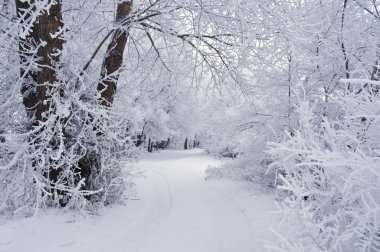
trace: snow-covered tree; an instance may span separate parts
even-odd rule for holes
[[[253,1],[255,8],[249,9],[257,18],[254,23],[261,40],[247,51],[247,61],[254,62],[251,69],[244,72],[251,78],[251,86],[244,86],[250,100],[226,123],[220,125],[219,132],[228,132],[231,140],[237,140],[235,146],[239,155],[235,161],[226,163],[221,169],[211,169],[209,174],[243,179],[270,186],[276,185],[279,198],[285,205],[284,210],[288,217],[294,217],[300,228],[298,232],[286,231],[282,241],[284,251],[352,251],[375,251],[379,250],[378,235],[378,176],[373,173],[378,173],[378,132],[379,66],[380,44],[379,1],[299,1]],[[292,220],[284,223],[288,228],[296,226]],[[262,147],[269,141],[268,148]]]
[[[370,88],[364,88],[365,84],[361,84],[359,88],[352,87],[361,93],[351,93],[342,97],[331,97],[339,108],[340,120],[331,120],[325,117],[320,121],[319,116],[309,101],[301,101],[296,109],[300,119],[299,126],[292,135],[288,133],[284,140],[278,143],[273,142],[269,144],[269,152],[276,161],[270,165],[278,172],[278,189],[284,199],[283,204],[287,219],[291,219],[286,224],[297,223],[300,228],[297,232],[286,232],[290,243],[301,244],[305,251],[311,247],[323,251],[376,251],[380,248],[379,237],[380,232],[378,224],[380,209],[379,143],[379,96]],[[358,86],[353,80],[349,85]],[[371,81],[367,79],[367,85],[371,85]],[[375,90],[380,83],[376,81]]]

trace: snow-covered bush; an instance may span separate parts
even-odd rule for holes
[[[276,96],[266,94],[254,101],[241,99],[241,101],[229,106],[230,108],[225,111],[218,111],[218,116],[219,120],[212,124],[215,127],[207,132],[211,135],[211,143],[206,146],[213,153],[217,153],[221,156],[232,158],[224,162],[221,166],[208,169],[207,174],[208,178],[224,178],[249,181],[265,190],[274,190],[275,174],[273,170],[268,169],[268,166],[271,162],[271,158],[265,151],[266,142],[271,141],[275,141],[281,135],[284,128],[288,128],[289,121],[285,116],[288,112],[288,107],[282,105],[287,102],[287,97],[282,95]],[[278,88],[279,93],[286,92],[286,88]],[[223,153],[229,153],[232,155],[227,155]]]
[[[277,188],[286,220],[279,229],[283,231],[282,247],[288,251],[378,251],[380,247],[380,152],[379,144],[380,130],[380,98],[378,92],[378,81],[364,81],[362,85],[356,86],[355,91],[347,94],[337,93],[330,97],[330,102],[339,107],[338,116],[333,119],[325,117],[320,121],[320,111],[308,101],[300,101],[297,107],[297,113],[299,117],[299,125],[292,134],[288,133],[282,141],[268,143],[268,152],[275,160],[270,166],[278,172]],[[289,227],[298,226],[298,230],[289,231]]]
[[[228,178],[229,179],[250,181],[251,182],[265,190],[273,190],[275,186],[275,175],[274,170],[268,169],[269,164],[272,162],[270,156],[265,151],[265,145],[267,141],[276,139],[276,135],[268,125],[261,125],[253,127],[253,129],[245,132],[238,136],[231,137],[226,142],[221,142],[220,148],[225,148],[217,151],[224,157],[228,157],[222,165],[217,167],[210,167],[207,171],[208,179]],[[233,156],[223,155],[223,151],[224,149],[230,153],[237,154]],[[235,144],[228,149],[228,144]]]
[[[52,90],[49,111],[50,115],[47,120],[34,127],[30,126],[25,122],[20,122],[15,119],[9,119],[8,124],[19,125],[14,128],[6,127],[1,134],[0,150],[2,154],[0,158],[0,205],[0,212],[12,214],[30,214],[34,209],[46,206],[64,206],[71,208],[86,210],[93,210],[98,206],[117,202],[122,200],[124,191],[132,178],[126,169],[122,170],[126,159],[132,160],[133,146],[128,128],[129,124],[125,113],[119,113],[114,109],[107,109],[96,103],[96,92],[92,91],[90,83],[83,83],[79,85],[75,76],[71,78],[67,71],[59,78],[66,81],[63,96]]]

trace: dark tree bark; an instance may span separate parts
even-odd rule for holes
[[[39,99],[36,109],[36,119],[41,121],[47,119],[43,117],[43,113],[48,111],[50,106],[49,98],[49,93],[53,87],[48,84],[57,84],[56,70],[58,66],[61,52],[63,48],[63,39],[59,36],[52,36],[58,34],[63,27],[61,0],[56,0],[56,4],[52,5],[49,11],[39,16],[37,21],[38,25],[38,38],[41,40],[46,42],[46,45],[39,47],[37,55],[41,59],[39,63],[41,67],[37,74],[37,95]]]
[[[341,47],[344,58],[345,64],[344,62],[345,71],[345,75],[346,79],[349,79],[350,77],[349,65],[349,61],[346,48],[344,41],[344,33],[343,35],[345,17],[347,8],[347,4],[348,0],[344,0],[342,13],[341,20],[341,40]]]
[[[104,106],[111,106],[113,101],[115,92],[116,92],[117,82],[119,78],[119,74],[118,70],[121,68],[123,61],[123,56],[125,48],[127,41],[128,31],[128,27],[122,27],[115,30],[112,36],[111,41],[107,49],[105,58],[102,66],[101,75],[101,79],[102,81],[98,84],[97,89],[101,95],[101,104]],[[125,0],[121,2],[120,1],[117,7],[116,20],[115,20],[117,24],[121,23],[130,13],[132,9],[132,1],[125,1]]]
[[[188,139],[186,136],[184,144],[184,149],[187,150],[188,148]]]
[[[21,90],[23,97],[23,103],[25,107],[29,118],[34,126],[38,125],[49,117],[48,111],[51,105],[50,97],[52,92],[62,92],[59,86],[59,81],[57,75],[61,52],[63,48],[63,39],[59,36],[60,32],[63,27],[62,14],[62,4],[61,0],[56,0],[49,10],[42,12],[32,24],[30,20],[35,0],[26,1],[20,0],[15,0],[17,15],[23,25],[31,25],[31,31],[24,37],[20,37],[19,47],[20,65],[20,74],[23,80]],[[111,106],[113,101],[120,70],[123,60],[123,55],[127,41],[127,28],[121,27],[113,30],[111,42],[108,47],[102,67],[101,76],[102,81],[98,85],[97,90],[101,93],[100,104],[104,106]],[[85,189],[97,189],[92,187],[91,179],[95,179],[100,173],[100,155],[95,151],[89,151],[85,155],[78,163],[78,167],[72,169],[79,169],[80,177],[86,179]],[[130,14],[132,7],[132,1],[120,0],[118,1],[115,23],[119,24]],[[49,169],[45,175],[53,185],[57,180],[61,171],[57,169]],[[40,69],[33,69],[27,72],[26,67],[32,60],[36,60]],[[32,59],[35,49],[37,49],[36,58]],[[57,194],[63,194],[58,189]],[[52,148],[55,148],[53,141]],[[61,202],[62,206],[66,202]]]
[[[54,36],[59,33],[63,26],[61,7],[61,0],[56,0],[55,4],[47,11],[41,13],[37,19],[32,25],[32,31],[24,38],[20,38],[19,48],[20,50],[20,75],[24,77],[24,81],[22,85],[21,91],[23,95],[23,102],[28,114],[30,118],[35,118],[35,122],[46,120],[43,113],[48,111],[50,106],[49,97],[49,92],[52,88],[52,84],[57,82],[56,70],[60,57],[60,52],[63,47],[63,39],[59,36]],[[30,21],[32,7],[35,0],[31,0],[30,3],[19,0],[16,0],[16,9],[19,19],[25,14],[25,18],[21,22],[25,24]],[[32,55],[31,50],[38,48],[37,53],[38,63],[41,69],[26,72],[24,67],[31,59]],[[46,43],[42,47],[41,42]]]
[[[20,77],[23,77],[23,81],[22,85],[21,90],[23,97],[23,103],[26,109],[29,118],[33,117],[35,112],[35,108],[38,101],[36,90],[37,84],[37,75],[36,71],[31,70],[28,72],[25,71],[25,66],[33,56],[30,51],[36,46],[36,41],[38,41],[37,30],[37,26],[33,24],[32,29],[28,35],[24,38],[20,38],[19,46],[20,68]],[[26,25],[30,17],[30,12],[28,11],[31,7],[29,3],[16,0],[16,8],[17,16],[20,21],[22,25]],[[23,15],[25,19],[21,19]],[[33,1],[30,2],[33,3]]]
[[[28,116],[31,121],[29,126],[37,126],[40,122],[45,121],[49,117],[50,101],[51,93],[59,89],[59,84],[56,71],[59,66],[60,57],[64,41],[59,35],[63,25],[62,17],[61,0],[56,0],[52,6],[47,10],[39,14],[35,21],[31,20],[31,14],[35,11],[34,7],[35,0],[27,1],[15,0],[17,15],[21,23],[24,27],[31,26],[31,31],[24,37],[20,37],[19,47],[20,65],[20,76],[23,80],[21,87],[21,92],[23,96],[23,102]],[[52,185],[57,181],[61,170],[59,169],[48,169],[43,175],[50,181]],[[39,69],[32,69],[27,71],[27,65],[33,61],[37,62]],[[56,143],[52,140],[51,148],[57,148]],[[37,162],[35,159],[32,164],[36,167]],[[40,132],[35,132],[33,136],[37,136]],[[57,190],[58,195],[62,193]]]
[[[148,144],[148,152],[152,152],[151,140],[149,137]]]
[[[100,104],[103,106],[108,107],[112,105],[119,77],[119,71],[123,62],[123,56],[127,40],[128,31],[127,27],[121,27],[113,31],[112,37],[110,43],[107,48],[105,58],[102,65],[101,74],[101,80],[98,84],[97,89],[100,94]],[[80,171],[81,177],[86,179],[85,189],[90,190],[97,190],[91,184],[91,180],[96,180],[96,177],[100,174],[101,168],[101,158],[99,154],[94,151],[88,151],[81,159],[78,164]],[[132,1],[120,0],[117,6],[117,10],[115,22],[116,24],[120,24],[130,13],[132,9]],[[102,136],[102,132],[98,132],[98,137]]]

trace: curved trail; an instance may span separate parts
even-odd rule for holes
[[[154,176],[158,176],[162,181],[160,186],[167,188],[153,188],[162,192],[161,196],[170,199],[157,202],[152,209],[152,215],[156,211],[156,219],[162,219],[161,223],[147,236],[145,242],[135,251],[155,251],[158,247],[162,251],[195,251],[199,252],[206,251],[236,251],[234,252],[253,251],[253,236],[250,222],[244,212],[227,197],[210,187],[204,179],[204,173],[198,171],[204,171],[210,163],[203,159],[202,154],[197,150],[185,152],[181,151],[168,151],[164,152],[139,165],[146,170],[148,181]],[[142,200],[148,200],[147,196],[141,194]]]
[[[32,220],[18,220],[0,226],[0,251],[54,251],[129,252],[259,252],[264,251],[263,244],[259,239],[272,240],[271,235],[267,229],[273,223],[272,218],[268,212],[274,209],[273,199],[268,195],[255,196],[244,194],[244,190],[237,189],[238,182],[222,182],[204,181],[205,169],[210,165],[217,165],[218,161],[202,153],[202,149],[188,151],[165,151],[154,154],[138,163],[139,168],[145,171],[145,177],[137,179],[138,199],[129,201],[126,206],[119,206],[107,209],[103,215],[99,217],[82,219],[65,215],[61,216],[54,213],[49,213]]]

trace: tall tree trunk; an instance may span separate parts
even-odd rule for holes
[[[53,84],[57,81],[56,70],[60,57],[60,52],[63,47],[63,39],[58,35],[63,26],[62,15],[62,7],[61,0],[56,0],[49,10],[41,13],[32,25],[32,30],[27,34],[25,38],[20,38],[19,48],[20,50],[20,73],[24,78],[21,89],[23,96],[23,102],[28,114],[29,118],[35,118],[35,122],[46,120],[44,113],[48,111],[50,105],[49,98],[49,94]],[[35,1],[25,2],[21,0],[16,0],[16,10],[19,18],[25,15],[21,23],[26,24],[30,21],[31,11],[34,11],[34,6]],[[37,47],[38,49],[36,55],[40,69],[36,70],[32,70],[27,73],[25,71],[24,65],[28,63],[33,56],[32,51]]]
[[[347,50],[345,45],[344,32],[345,18],[347,7],[348,0],[344,0],[341,18],[341,47],[344,58],[345,77],[346,79],[350,79],[349,58],[348,60]],[[348,91],[351,92],[352,87],[349,83],[348,86]]]
[[[49,116],[48,112],[50,107],[50,98],[53,88],[59,90],[56,72],[59,63],[64,40],[58,35],[63,27],[61,4],[61,0],[55,0],[49,9],[41,12],[34,22],[31,19],[32,15],[36,10],[34,6],[35,0],[28,1],[16,0],[16,8],[17,14],[22,26],[26,27],[31,26],[31,31],[24,36],[20,36],[19,48],[20,64],[20,76],[23,80],[21,90],[23,97],[23,102],[28,116],[31,121],[31,125],[37,125],[41,122],[46,120]],[[51,182],[52,188],[57,180],[61,169],[49,169],[43,175]],[[26,70],[28,64],[33,61],[37,63],[39,69]],[[32,164],[36,167],[38,162],[35,159]],[[33,136],[38,136],[39,132],[35,132]],[[53,142],[51,148],[57,148]]]
[[[100,104],[103,106],[108,107],[112,105],[119,77],[119,71],[122,65],[124,52],[127,41],[128,29],[127,27],[119,27],[113,32],[111,40],[106,52],[105,58],[102,65],[101,74],[101,81],[97,84],[97,89],[100,94]],[[100,174],[101,168],[101,163],[100,156],[96,151],[92,150],[87,152],[83,158],[79,161],[78,166],[80,170],[81,177],[86,179],[85,189],[90,190],[98,190],[91,183],[92,180],[96,180],[96,177]],[[115,22],[118,25],[129,15],[132,9],[132,1],[128,0],[118,0]],[[101,131],[98,136],[102,135]]]
[[[184,144],[184,149],[187,150],[188,148],[188,139],[186,136]]]
[[[122,65],[123,61],[123,56],[125,48],[127,41],[128,31],[128,27],[122,27],[115,30],[112,36],[111,41],[107,49],[105,58],[103,62],[101,73],[101,82],[98,84],[97,89],[101,95],[101,104],[105,106],[110,106],[113,102],[115,91],[116,93],[117,82],[119,78],[119,72],[118,72]],[[121,23],[130,13],[132,9],[132,1],[120,0],[117,7],[116,19],[115,20],[116,24]]]
[[[46,42],[46,45],[38,48],[37,56],[41,59],[39,62],[41,68],[37,75],[37,96],[40,98],[36,108],[36,120],[42,121],[47,119],[43,117],[43,113],[48,111],[50,106],[49,98],[49,94],[52,88],[52,84],[57,84],[56,67],[57,69],[59,63],[61,52],[63,48],[63,39],[58,35],[62,28],[63,30],[62,11],[62,7],[61,0],[55,0],[55,4],[51,6],[51,8],[37,19],[38,29],[38,38],[41,40]]]

